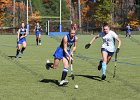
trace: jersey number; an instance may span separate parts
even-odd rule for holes
[[[107,46],[109,46],[109,42],[108,41],[106,42]]]

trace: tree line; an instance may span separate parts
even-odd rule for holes
[[[128,23],[132,26],[134,27],[138,27],[140,24],[140,0],[80,0],[80,9],[82,22],[82,26],[84,29],[84,27],[88,28],[99,27],[104,23],[106,22],[111,24],[114,27],[121,27]],[[26,0],[14,0],[16,1],[15,6],[16,6],[15,17],[13,14],[13,0],[1,0],[0,3],[1,4],[0,9],[0,27],[5,26],[13,26],[13,23],[12,23],[14,16],[16,20],[16,26],[19,26],[19,23],[26,20]],[[46,22],[47,19],[35,18],[38,16],[59,16],[59,7],[60,0],[31,0],[32,2],[32,7],[30,4],[29,9],[29,19],[30,23],[32,23],[36,21]],[[62,0],[62,19],[65,20],[70,20],[70,19],[75,23],[79,24],[78,7],[78,0]],[[31,6],[33,10],[31,13]]]

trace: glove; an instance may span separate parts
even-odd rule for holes
[[[117,48],[116,51],[116,53],[119,53],[120,48]]]
[[[92,45],[89,43],[85,45],[85,49],[87,49]]]

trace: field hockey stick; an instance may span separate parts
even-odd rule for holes
[[[114,70],[113,79],[115,77],[116,73],[117,61],[117,53],[115,53],[115,65],[114,63],[115,67],[114,65]]]
[[[70,68],[71,66],[71,74],[72,80],[74,80],[73,67],[73,59],[71,59]],[[72,55],[71,56],[72,58]]]

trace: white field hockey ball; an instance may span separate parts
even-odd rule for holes
[[[48,60],[45,62],[50,63],[50,61]]]
[[[78,89],[78,85],[75,85],[75,89]]]

